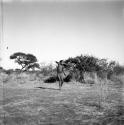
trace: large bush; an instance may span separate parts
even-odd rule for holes
[[[113,74],[117,74],[116,75],[124,73],[124,67],[116,64],[118,63],[114,61],[112,61],[108,62],[108,60],[103,58],[104,59],[100,59],[93,56],[85,55],[79,55],[81,56],[71,57],[65,60],[65,63],[71,67],[72,68],[71,72],[73,73],[71,74],[78,74],[78,78],[77,76],[76,81],[83,82],[85,82],[84,75],[85,72],[96,72],[99,77],[103,79],[107,79],[107,78],[111,79],[110,78]]]
[[[100,70],[102,70],[102,67],[99,65],[98,61],[99,63],[99,59],[93,56],[85,55],[83,56],[82,54],[81,56],[77,56],[73,58],[72,57],[67,59],[66,61],[65,59],[65,63],[71,66],[69,67],[72,67],[73,71],[72,69],[72,74],[75,73],[73,74],[78,73],[79,73],[79,77],[78,77],[77,81],[81,82],[85,82],[84,75],[85,72],[96,72]]]

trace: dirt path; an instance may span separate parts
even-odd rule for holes
[[[34,88],[26,88],[22,87],[18,88],[5,88],[4,93],[5,93],[4,102],[4,106],[2,106],[2,99],[1,97],[0,104],[0,125],[55,125],[123,125],[124,123],[124,116],[123,112],[124,110],[121,94],[115,89],[108,88],[104,86],[102,89],[95,86],[94,84],[93,86],[77,84],[64,84],[62,91],[58,90],[58,84],[43,84],[38,87],[38,86]],[[2,88],[0,91],[2,92]]]

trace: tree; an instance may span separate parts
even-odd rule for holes
[[[27,66],[25,70],[26,70],[32,69],[34,72],[35,68],[40,69],[40,65],[37,63],[31,63],[31,64]]]
[[[81,82],[85,82],[84,77],[84,73],[87,72],[93,72],[94,71],[95,72],[99,70],[100,70],[100,66],[98,64],[99,59],[93,56],[85,55],[84,56],[82,55],[80,56],[79,56],[72,58],[67,58],[69,59],[65,60],[65,64],[66,63],[72,66],[73,67],[73,71],[76,73],[77,72],[79,72],[79,79],[77,79]]]
[[[37,62],[37,58],[32,54],[26,54],[22,52],[17,52],[13,54],[10,56],[10,59],[14,59],[15,61],[15,63],[17,63],[22,67],[21,70],[27,70],[37,68],[39,68],[39,64],[37,63],[35,62]]]

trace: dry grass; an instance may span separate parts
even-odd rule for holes
[[[72,82],[68,83],[64,83],[62,90],[58,90],[58,82],[51,84],[43,83],[43,77],[40,76],[41,80],[34,74],[21,74],[16,75],[12,74],[4,77],[4,97],[3,99],[3,89],[1,86],[0,92],[1,96],[0,101],[0,125],[123,125],[124,123],[124,76],[117,77],[111,81],[97,80],[96,83],[91,85],[89,84],[74,83]]]

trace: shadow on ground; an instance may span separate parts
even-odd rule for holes
[[[55,90],[59,90],[61,89],[54,88],[42,87],[34,87],[36,88],[45,89]]]

